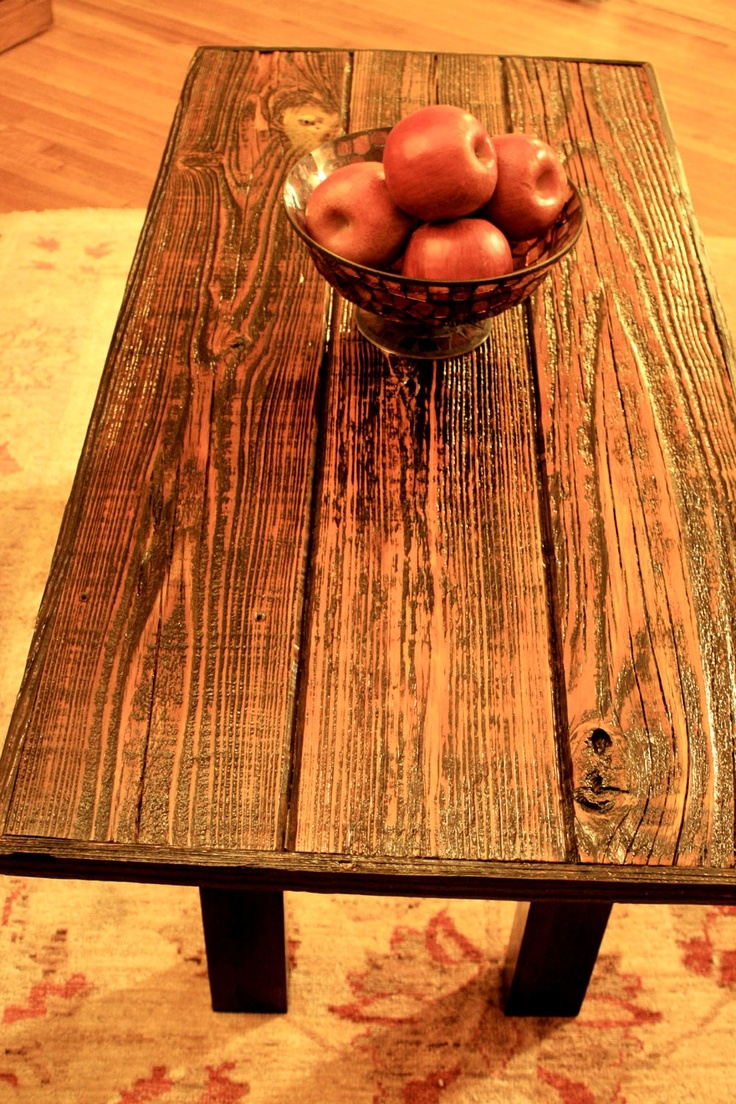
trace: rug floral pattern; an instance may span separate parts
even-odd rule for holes
[[[235,1104],[239,1102],[326,1104],[730,1104],[736,1099],[736,907],[615,906],[582,1014],[576,1020],[506,1019],[501,1009],[501,971],[515,906],[509,903],[292,895],[286,897],[291,1010],[284,1016],[217,1015],[211,1012],[197,891],[190,888],[100,884],[3,877],[0,881],[0,1104]],[[141,211],[74,211],[17,214],[0,217],[0,609],[0,742],[7,727],[47,570],[142,219]]]
[[[583,1011],[576,1020],[506,1019],[500,1007],[500,975],[514,906],[504,902],[457,902],[288,894],[286,899],[290,966],[290,1011],[284,1016],[212,1014],[210,1007],[197,892],[187,888],[97,885],[4,878],[0,887],[0,1101],[83,1104],[230,1104],[241,1100],[314,1104],[441,1104],[502,1101],[511,1104],[656,1104],[686,1101],[732,1103],[735,1060],[731,1043],[736,1026],[736,909],[656,906],[616,906]]]

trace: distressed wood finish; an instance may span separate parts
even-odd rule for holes
[[[2,765],[2,868],[182,881],[231,890],[335,889],[554,898],[736,900],[733,865],[736,614],[734,499],[736,412],[728,365],[731,354],[653,77],[646,66],[394,52],[305,52],[205,49],[192,65],[150,208],[60,539]],[[526,308],[499,317],[488,345],[469,356],[432,365],[384,357],[358,336],[351,306],[330,297],[285,221],[279,195],[284,173],[298,153],[333,132],[386,122],[429,99],[462,102],[494,129],[516,126],[545,133],[563,152],[588,204],[588,226],[578,247]]]
[[[555,744],[556,719],[536,465],[536,440],[523,316],[511,314],[500,321],[489,344],[479,356],[425,367],[400,361],[390,364],[355,338],[348,310],[339,318],[326,405],[324,474],[320,489],[314,574],[295,845],[301,851],[435,855],[442,857],[563,860],[568,857],[562,785]]]
[[[588,227],[572,262],[564,264],[537,302],[534,322],[557,565],[557,583],[574,773],[577,836],[582,856],[588,860],[730,865],[734,856],[734,718],[736,712],[734,566],[736,562],[734,400],[720,335],[712,322],[711,291],[703,276],[698,239],[669,136],[664,128],[653,75],[644,67],[577,65],[514,61],[507,64],[511,121],[517,129],[546,130],[552,143],[566,151],[571,174],[587,190]]]
[[[338,127],[345,56],[211,51],[199,55],[191,71],[143,236],[53,566],[23,693],[7,747],[18,768],[7,832],[149,844],[279,847],[291,756],[292,715],[316,429],[315,402],[324,338],[325,290],[320,278],[293,247],[280,200],[281,177],[296,155]],[[302,324],[282,326],[285,306]]]
[[[563,794],[556,744],[554,665],[551,661],[532,379],[523,311],[510,312],[499,319],[490,342],[478,356],[431,366],[385,357],[356,337],[349,306],[337,318],[325,403],[324,450],[314,544],[311,621],[307,636],[303,734],[294,838],[296,850],[562,861],[569,856]],[[350,125],[354,129],[385,123],[429,101],[462,102],[472,86],[472,107],[494,132],[504,128],[501,62],[493,59],[372,54],[355,62]]]

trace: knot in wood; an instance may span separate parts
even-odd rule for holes
[[[588,771],[583,780],[583,784],[577,788],[574,793],[575,801],[582,807],[595,812],[605,812],[613,806],[618,795],[623,792],[619,786],[607,784],[607,780],[602,773],[594,771]]]
[[[284,104],[280,104],[280,120],[274,120],[280,125],[294,151],[308,152],[337,135],[340,130],[340,116],[338,111],[314,101]]]
[[[611,736],[607,730],[597,726],[590,735],[590,743],[594,752],[599,755],[603,755],[612,745],[613,741]]]
[[[622,794],[628,793],[621,753],[624,742],[623,734],[616,726],[598,723],[589,723],[578,728],[571,738],[573,754],[574,784],[573,798],[581,809],[596,813],[607,813],[617,804]]]

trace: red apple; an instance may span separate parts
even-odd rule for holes
[[[383,168],[380,162],[354,162],[334,170],[315,187],[305,208],[305,224],[307,232],[316,242],[344,259],[370,267],[381,268],[389,266],[399,256],[417,222],[397,207],[387,190]]]
[[[395,203],[401,208],[422,221],[434,221],[462,217],[473,212],[489,201],[496,182],[496,158],[490,136],[477,118],[460,108],[452,105],[430,105],[407,115],[391,128],[385,143],[383,161],[388,189]]]
[[[495,223],[511,240],[525,240],[540,236],[555,222],[570,194],[570,190],[564,166],[554,149],[540,139],[521,133],[510,133],[492,137],[497,159],[497,183],[490,201],[479,214]]]
[[[498,228],[482,218],[464,218],[451,221],[428,223],[421,226],[412,234],[403,258],[402,271],[403,276],[440,282],[485,279],[504,275],[512,271],[513,261],[509,243]]]

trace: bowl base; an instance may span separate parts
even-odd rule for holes
[[[409,325],[392,321],[358,307],[356,311],[356,320],[359,331],[369,341],[386,352],[419,359],[442,359],[462,355],[480,346],[489,336],[492,324],[492,317],[477,323],[459,323],[445,326],[439,325]]]

